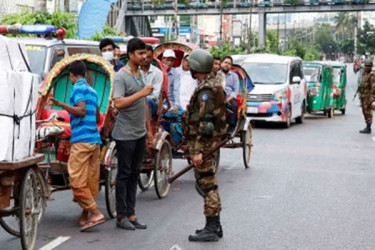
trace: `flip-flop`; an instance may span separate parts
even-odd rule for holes
[[[85,225],[80,228],[80,231],[83,232],[87,230],[97,226],[104,223],[105,222],[105,218],[102,218],[102,219],[95,221],[88,221]]]
[[[88,215],[87,213],[86,219],[84,219],[82,218],[84,217],[82,213],[81,216],[80,215],[78,223],[80,227],[83,227],[85,224],[86,226],[86,224],[89,219],[88,220]]]

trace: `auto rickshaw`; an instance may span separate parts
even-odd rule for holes
[[[307,112],[310,113],[320,112],[322,111],[324,115],[328,115],[329,118],[332,118],[334,114],[335,104],[334,105],[333,94],[332,67],[329,63],[318,61],[313,62],[303,62],[303,68],[305,79],[308,84],[307,99]]]
[[[346,102],[347,104],[346,95],[346,85],[347,81],[346,70],[346,66],[344,63],[332,61],[325,62],[332,66],[332,76],[333,86],[332,90],[333,92],[332,94],[334,106],[334,110],[339,110],[344,115],[345,115],[346,109]]]

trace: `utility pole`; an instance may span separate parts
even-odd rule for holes
[[[248,40],[249,38],[249,53],[251,53],[252,48],[253,44],[252,42],[253,38],[252,29],[252,9],[254,1],[255,0],[251,0],[250,7],[250,12],[249,16],[250,14],[249,18],[250,22],[249,27],[249,35],[250,33]]]
[[[277,37],[278,41],[277,39],[278,46],[277,46],[279,50],[279,42],[280,38],[279,27],[279,14],[278,12],[277,21]]]
[[[71,12],[70,11],[70,5],[69,7],[70,3],[69,4],[70,0],[64,0],[64,11],[67,13]]]
[[[356,19],[354,29],[354,56],[358,55],[357,54],[357,37],[358,21],[358,12],[356,12]]]
[[[222,41],[223,39],[222,34],[223,36],[222,31],[222,25],[223,9],[223,0],[220,0],[220,21],[219,36],[219,42],[218,47],[220,48],[222,45]]]
[[[284,52],[287,48],[287,36],[286,32],[287,28],[287,20],[286,13],[284,13],[284,18],[285,16],[284,23]]]

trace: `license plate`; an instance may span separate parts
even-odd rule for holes
[[[258,113],[258,108],[256,107],[248,107],[247,109],[247,113]]]

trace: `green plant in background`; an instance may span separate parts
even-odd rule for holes
[[[65,37],[68,38],[75,38],[75,33],[77,29],[77,24],[75,20],[73,15],[59,11],[53,12],[52,14],[45,12],[37,11],[32,13],[28,10],[24,10],[19,14],[14,14],[4,15],[0,21],[0,23],[4,25],[25,24],[45,24],[52,25],[58,27],[62,27],[66,29],[67,33]],[[15,36],[33,36],[31,35],[26,35],[18,34]]]
[[[95,41],[99,41],[103,38],[108,37],[112,37],[117,36],[120,34],[115,29],[111,27],[106,24],[102,32],[101,33],[97,32],[96,31],[95,35],[90,39]]]
[[[220,48],[214,47],[216,46],[211,47],[210,53],[214,56],[218,56],[218,57],[222,58],[229,55],[242,54],[246,52],[241,48],[239,47],[231,47],[230,44],[224,43]]]

